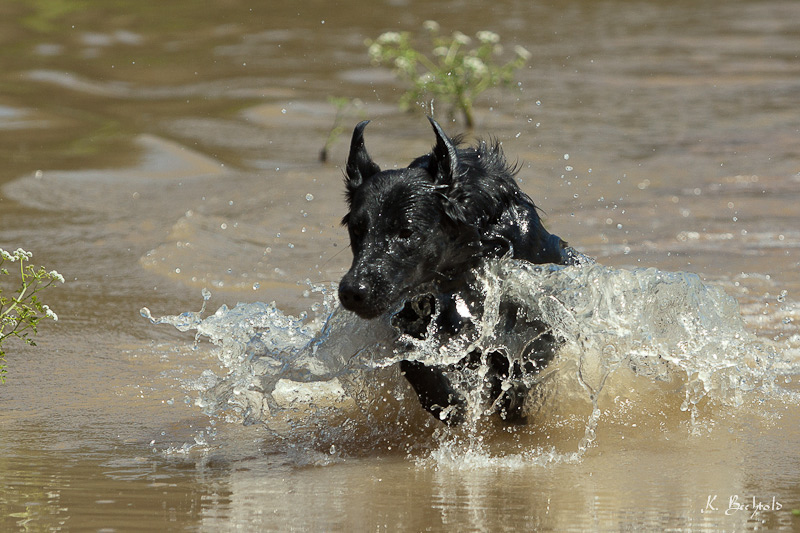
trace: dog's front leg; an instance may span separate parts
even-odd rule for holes
[[[422,407],[439,419],[450,425],[460,424],[464,419],[466,408],[466,400],[459,392],[455,390],[449,380],[439,368],[429,366],[417,361],[402,360],[399,368],[416,393]]]

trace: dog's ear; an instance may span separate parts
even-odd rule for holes
[[[432,154],[432,158],[430,167],[434,176],[435,184],[451,186],[458,173],[458,159],[457,150],[453,141],[446,135],[441,127],[435,119],[428,117],[434,131],[436,138],[436,144],[433,149]]]
[[[363,132],[369,121],[365,120],[356,125],[353,134],[348,159],[346,165],[346,184],[348,201],[351,200],[354,193],[363,183],[367,179],[380,171],[380,167],[373,162],[366,149],[363,136]]]
[[[432,150],[430,163],[428,168],[434,179],[434,185],[442,189],[443,202],[442,206],[444,213],[450,221],[459,226],[468,222],[465,210],[465,192],[459,182],[459,160],[456,146],[459,137],[455,142],[446,135],[441,127],[435,119],[428,117],[436,137],[436,144]]]

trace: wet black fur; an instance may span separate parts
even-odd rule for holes
[[[345,174],[346,196],[349,211],[342,220],[349,232],[353,256],[352,266],[339,283],[339,298],[342,305],[363,318],[371,319],[395,310],[405,298],[405,307],[394,315],[393,323],[405,333],[422,338],[433,313],[438,309],[440,329],[457,334],[463,321],[455,311],[455,298],[476,299],[470,297],[471,270],[485,258],[510,256],[536,263],[568,264],[574,261],[574,253],[560,238],[545,231],[532,200],[518,186],[514,178],[516,171],[506,160],[498,142],[480,142],[474,147],[460,147],[460,138],[450,139],[435,120],[430,119],[437,141],[431,152],[416,159],[405,168],[382,171],[366,151],[363,134],[368,121],[361,122],[354,130]],[[401,368],[427,410],[438,417],[446,407],[459,406],[463,400],[443,373],[449,369],[426,366],[418,362],[402,361]],[[490,355],[489,364],[495,375],[489,400],[497,403],[501,382],[515,372],[508,362]],[[511,390],[500,404],[506,416],[519,407],[520,398],[526,391]],[[437,286],[437,292],[421,298],[409,299],[429,282]],[[477,365],[476,354],[465,354],[460,370]],[[516,323],[516,310],[506,308],[507,322]],[[547,346],[539,359],[552,357],[553,347]],[[458,421],[454,415],[447,420]]]

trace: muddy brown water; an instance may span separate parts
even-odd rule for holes
[[[211,311],[224,303],[271,301],[293,315],[308,310],[314,300],[305,282],[336,282],[349,265],[347,237],[338,222],[344,211],[341,180],[347,133],[333,143],[327,165],[316,161],[336,112],[329,95],[361,100],[345,117],[347,127],[371,117],[366,141],[375,159],[388,168],[428,151],[433,138],[422,113],[402,114],[394,106],[402,89],[387,70],[370,67],[363,40],[389,30],[421,31],[422,21],[436,19],[445,31],[494,30],[509,50],[520,44],[533,54],[512,90],[488,92],[478,100],[475,136],[497,136],[509,157],[520,161],[522,186],[541,205],[548,228],[606,265],[693,272],[737,298],[748,329],[783,354],[786,371],[775,374],[782,387],[796,391],[800,344],[800,215],[800,4],[789,1],[620,2],[386,2],[373,9],[356,2],[253,3],[234,0],[210,5],[184,2],[3,3],[0,12],[0,248],[33,250],[35,262],[60,271],[68,282],[43,296],[61,319],[41,325],[36,348],[7,344],[9,377],[0,390],[0,530],[263,530],[397,531],[604,530],[797,530],[800,520],[800,408],[783,396],[763,396],[739,410],[708,412],[695,426],[668,393],[641,397],[629,389],[608,398],[594,443],[579,459],[546,460],[519,440],[490,437],[502,453],[489,454],[440,439],[422,412],[408,413],[402,443],[336,442],[338,453],[307,449],[307,441],[202,413],[183,383],[219,366],[205,343],[193,350],[191,336],[150,324],[138,315],[144,305],[160,315],[199,309],[201,288],[212,290]]]

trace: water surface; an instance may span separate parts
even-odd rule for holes
[[[782,1],[687,2],[391,2],[367,11],[357,2],[256,5],[235,0],[198,9],[192,1],[53,5],[5,2],[0,15],[0,247],[32,249],[35,260],[64,274],[67,284],[44,295],[61,320],[41,325],[37,348],[9,345],[9,381],[0,387],[0,530],[258,529],[279,530],[727,529],[797,529],[799,417],[796,401],[800,340],[798,108],[800,104],[800,5]],[[511,430],[489,424],[471,432],[446,433],[417,406],[391,367],[375,370],[364,406],[378,410],[378,417],[330,414],[291,426],[245,425],[235,408],[210,417],[195,402],[200,392],[230,370],[206,340],[193,349],[194,335],[151,324],[138,314],[145,305],[157,316],[199,310],[204,287],[212,292],[206,309],[273,301],[283,315],[313,318],[322,296],[309,285],[337,282],[351,257],[339,220],[344,212],[341,177],[348,135],[333,143],[327,165],[316,160],[336,114],[329,95],[361,100],[346,116],[349,125],[371,117],[366,144],[381,166],[403,165],[430,148],[433,138],[422,113],[403,114],[394,107],[402,89],[387,71],[370,66],[362,40],[388,30],[419,31],[424,20],[437,19],[445,31],[496,30],[509,50],[519,44],[533,53],[514,90],[488,92],[479,100],[475,136],[496,136],[521,168],[520,183],[541,207],[547,227],[615,273],[651,267],[662,273],[689,271],[706,287],[737,299],[740,314],[722,314],[758,350],[737,345],[745,373],[761,369],[770,386],[733,383],[726,393],[702,395],[696,409],[683,409],[692,378],[664,383],[621,369],[603,384],[592,443],[575,455],[595,412],[583,388],[565,390],[537,424]],[[667,312],[672,300],[654,298]],[[700,345],[697,333],[681,339]]]

